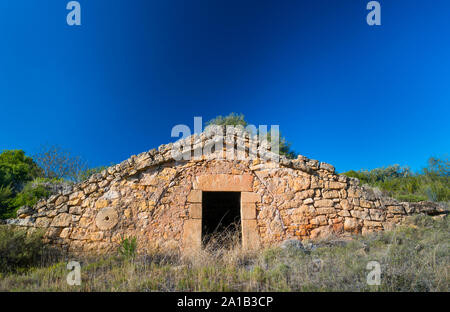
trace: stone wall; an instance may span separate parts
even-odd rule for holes
[[[363,234],[388,229],[403,222],[406,216],[419,213],[436,215],[446,213],[446,208],[438,204],[429,202],[415,203],[401,203],[391,198],[387,198],[369,188],[359,186],[359,180],[335,174],[333,166],[300,156],[295,160],[281,158],[279,163],[259,159],[247,160],[228,160],[222,159],[226,149],[192,160],[175,161],[171,154],[172,143],[131,158],[98,174],[85,181],[37,203],[33,209],[23,210],[17,219],[8,220],[7,223],[34,228],[44,228],[46,241],[72,252],[114,252],[123,237],[136,236],[140,253],[152,249],[201,249],[202,191],[241,191],[242,244],[244,248],[256,248],[278,243],[287,239],[318,238],[333,234],[342,236],[359,233]],[[206,144],[208,137],[203,134],[189,138],[192,149]]]

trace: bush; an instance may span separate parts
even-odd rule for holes
[[[55,179],[37,178],[32,181],[28,182],[23,186],[22,190],[13,196],[12,195],[9,199],[2,202],[7,206],[0,215],[1,218],[12,218],[16,217],[16,212],[19,208],[23,206],[27,206],[31,207],[35,205],[37,201],[44,198],[48,198],[50,195],[55,194],[63,190],[67,187],[70,183],[60,179]],[[2,191],[0,188],[0,202],[2,197]]]
[[[11,226],[0,226],[0,272],[18,271],[19,270],[28,268],[39,263],[43,254],[44,248],[42,240],[42,232],[38,231],[28,234],[26,230],[22,229],[18,229]]]
[[[31,180],[37,177],[42,176],[42,171],[33,160],[32,158],[25,156],[25,152],[22,150],[4,150],[0,155],[0,185],[5,187],[9,185],[15,191],[19,191],[23,183]]]
[[[371,170],[349,171],[343,174],[349,177],[359,178],[361,184],[367,184],[373,187],[377,187],[386,193],[386,195],[391,196],[399,200],[414,202],[427,200],[432,201],[450,201],[450,185],[449,162],[448,158],[442,159],[431,157],[428,162],[428,166],[418,173],[413,173],[406,167],[401,167],[398,165],[389,166],[385,168],[378,168]]]
[[[14,198],[22,189],[24,184],[42,175],[42,171],[30,157],[25,156],[24,150],[4,150],[0,155],[0,218],[5,218],[14,216],[15,208],[11,206],[11,202]]]
[[[225,126],[227,125],[247,127],[249,124],[245,119],[244,114],[237,114],[232,112],[228,115],[224,117],[220,115],[212,119],[205,123],[205,126],[218,125]],[[279,144],[279,154],[284,156],[290,159],[293,159],[297,157],[297,153],[291,148],[291,143],[286,140],[280,133]],[[271,132],[267,133],[269,143],[271,140],[270,133]]]
[[[136,237],[131,237],[133,238],[122,238],[119,248],[119,254],[126,259],[132,259],[136,256],[137,246],[137,241]]]
[[[399,201],[410,202],[416,202],[425,201],[429,199],[426,196],[410,194],[401,194],[396,196],[396,197]]]

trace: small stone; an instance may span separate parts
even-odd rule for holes
[[[68,202],[68,197],[66,196],[60,196],[56,199],[55,204],[55,206],[58,206],[66,202],[67,200]]]
[[[333,201],[329,199],[322,199],[320,200],[316,200],[314,203],[314,207],[333,207]]]

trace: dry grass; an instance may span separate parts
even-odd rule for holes
[[[449,291],[449,246],[450,238],[448,218],[435,220],[430,217],[417,217],[412,219],[409,225],[398,228],[394,231],[359,237],[347,242],[331,239],[311,244],[304,242],[304,249],[274,247],[255,252],[242,252],[238,243],[239,238],[231,232],[227,233],[230,244],[224,244],[224,238],[212,238],[204,249],[196,254],[184,256],[175,252],[167,253],[156,252],[127,259],[117,256],[75,259],[63,258],[58,261],[52,260],[20,273],[16,272],[3,273],[0,277],[0,291]],[[66,265],[69,260],[76,260],[81,263],[82,281],[81,286],[70,286],[65,282],[68,271]],[[366,265],[371,260],[379,261],[382,271],[381,286],[369,286],[366,282],[367,272]]]

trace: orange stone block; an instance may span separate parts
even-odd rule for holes
[[[247,192],[251,192],[253,185],[253,176],[247,174],[241,175],[218,174],[216,175],[204,175],[196,177],[194,184],[194,189],[205,191],[224,191]]]

